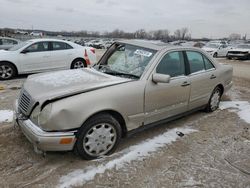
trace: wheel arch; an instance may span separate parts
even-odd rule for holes
[[[15,69],[17,76],[18,74],[18,70],[17,66],[13,63],[9,61],[3,60],[1,62],[0,60],[0,64],[3,63],[8,63],[12,65]]]
[[[125,120],[123,116],[118,112],[114,110],[103,110],[98,112],[97,112],[91,115],[86,119],[82,125],[83,126],[85,122],[86,122],[90,119],[101,114],[108,114],[110,115],[118,121],[121,127],[122,131],[122,137],[125,137],[127,134],[127,129]]]

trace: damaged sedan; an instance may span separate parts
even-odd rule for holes
[[[131,41],[117,41],[105,53],[97,64],[91,68],[61,71],[31,75],[24,84],[15,106],[16,120],[24,134],[33,145],[37,151],[59,151],[74,150],[85,159],[93,159],[110,154],[116,149],[120,140],[130,131],[139,127],[160,124],[180,117],[196,110],[204,109],[209,112],[215,111],[218,107],[221,97],[232,85],[232,66],[217,63],[202,50],[190,47],[162,46],[145,42]]]

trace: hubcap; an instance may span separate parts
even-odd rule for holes
[[[107,154],[113,147],[116,141],[117,137],[116,131],[114,127],[111,124],[105,123],[101,124],[98,124],[94,126],[88,131],[83,140],[83,147],[87,154],[88,154],[91,156],[96,157]]]
[[[75,69],[84,68],[84,63],[81,61],[77,61],[76,63],[75,61],[73,68]]]
[[[220,100],[220,91],[218,90],[216,90],[213,95],[211,99],[210,105],[212,110],[216,110],[218,107]]]
[[[0,68],[0,77],[3,79],[7,79],[11,77],[13,73],[13,69],[7,65],[1,65]]]

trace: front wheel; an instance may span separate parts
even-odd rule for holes
[[[218,56],[218,53],[216,51],[213,56],[215,58],[219,57]]]
[[[0,63],[0,80],[7,80],[13,78],[16,74],[17,73],[15,68],[12,64],[8,63],[3,62],[5,63]]]
[[[121,138],[121,129],[120,125],[117,120],[110,115],[108,114],[101,114],[97,116],[95,116],[86,122],[80,129],[77,136],[77,140],[75,148],[76,149],[78,154],[83,158],[89,160],[98,158],[104,155],[107,155],[112,153],[116,148]]]
[[[208,112],[212,112],[218,109],[222,94],[222,92],[220,88],[218,87],[216,87],[213,91],[211,95],[210,99],[207,105],[206,110]]]

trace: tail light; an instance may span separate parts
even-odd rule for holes
[[[95,49],[93,48],[91,48],[90,51],[95,54]]]

